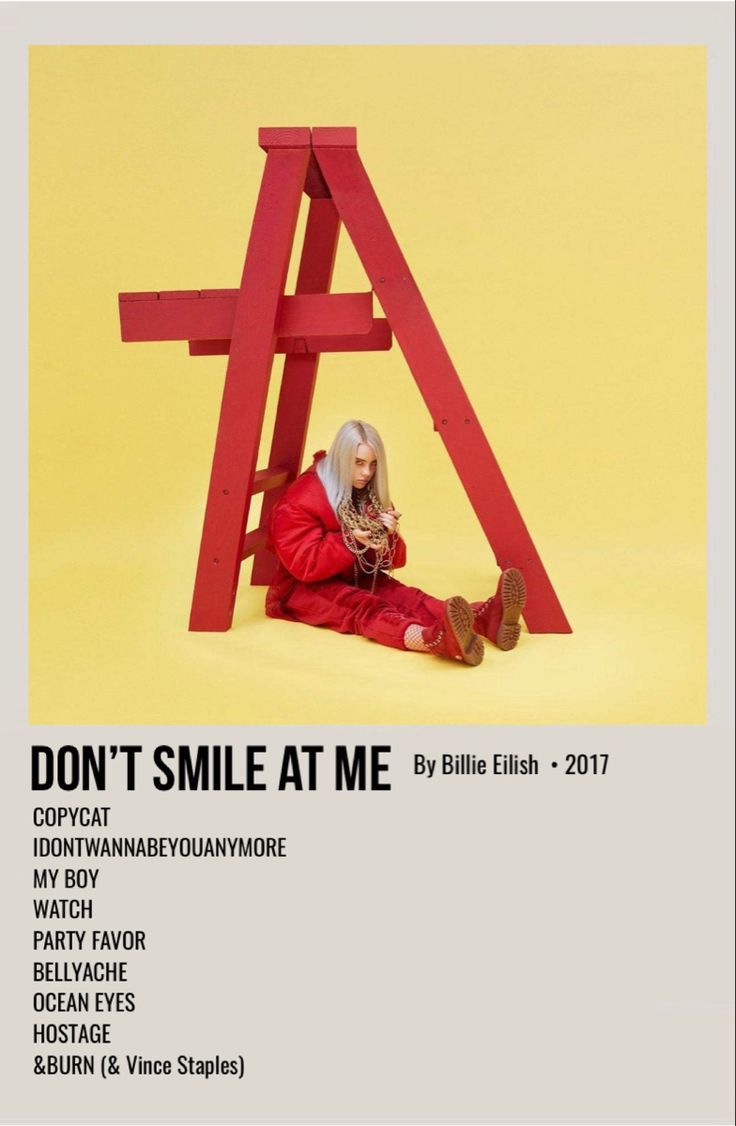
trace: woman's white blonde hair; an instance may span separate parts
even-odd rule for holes
[[[385,450],[381,437],[374,427],[362,420],[348,420],[340,427],[326,456],[317,463],[316,471],[324,487],[330,504],[335,513],[342,502],[351,498],[357,450],[361,443],[372,447],[375,452],[377,465],[371,485],[382,510],[390,508],[390,500]]]

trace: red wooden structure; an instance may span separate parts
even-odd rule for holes
[[[355,128],[303,128],[260,128],[259,143],[267,155],[239,289],[129,293],[118,295],[123,341],[187,340],[191,355],[227,354],[228,360],[190,617],[190,630],[227,630],[231,626],[242,560],[254,555],[251,583],[269,583],[276,562],[265,546],[267,520],[276,500],[300,471],[320,352],[389,349],[394,333],[500,567],[517,566],[525,575],[529,595],[524,617],[530,632],[570,632],[570,626],[504,478],[381,207],[358,154]],[[370,281],[372,292],[353,294],[329,293],[340,224],[345,225]],[[272,365],[275,353],[286,353],[268,467],[255,469]],[[287,297],[284,292],[302,191],[310,200],[295,294]],[[260,527],[246,533],[251,497],[265,491]],[[372,297],[375,292],[386,318],[373,318]]]

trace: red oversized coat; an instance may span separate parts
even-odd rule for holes
[[[354,556],[344,542],[338,519],[330,505],[323,485],[316,472],[316,465],[325,455],[324,450],[314,455],[314,462],[287,490],[273,511],[269,523],[269,545],[278,558],[277,573],[266,594],[266,611],[269,616],[297,620],[302,618],[287,608],[286,604],[298,584],[311,584],[334,578],[350,586],[355,586]],[[393,537],[393,553],[392,568],[402,567],[406,561],[406,545],[399,535]]]

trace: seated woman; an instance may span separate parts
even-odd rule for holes
[[[266,613],[270,616],[365,636],[385,645],[452,658],[476,666],[484,659],[483,635],[502,650],[514,649],[520,634],[519,619],[525,603],[525,587],[522,572],[512,568],[501,573],[496,594],[484,602],[470,604],[458,595],[443,601],[397,581],[386,573],[405,564],[406,549],[398,528],[400,514],[391,503],[383,443],[377,431],[365,422],[348,421],[340,428],[328,453],[316,453],[312,466],[290,486],[272,512],[269,527],[270,545],[278,556],[278,571],[266,595]]]

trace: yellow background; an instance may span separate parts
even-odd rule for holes
[[[30,59],[30,721],[38,723],[700,723],[706,719],[705,610],[705,49],[697,47],[478,47],[34,47]],[[513,654],[488,648],[483,666],[473,669],[263,617],[263,589],[248,586],[249,563],[244,564],[233,629],[225,634],[190,634],[186,628],[225,363],[224,357],[189,359],[185,343],[120,344],[117,291],[237,286],[264,157],[256,142],[258,125],[357,125],[359,151],[402,249],[497,456],[575,631],[571,636],[524,634]],[[388,449],[393,492],[409,547],[409,564],[401,578],[440,596],[486,597],[496,583],[495,563],[397,345],[390,353],[323,356],[306,451],[325,447],[344,418],[362,416],[380,428]],[[333,286],[337,292],[369,287],[344,231]],[[264,464],[282,359],[276,359],[260,466]]]

